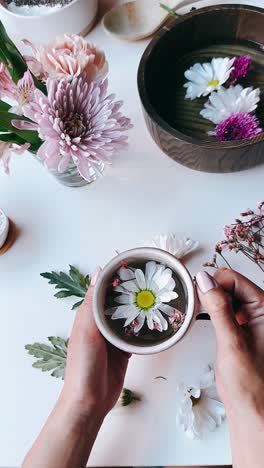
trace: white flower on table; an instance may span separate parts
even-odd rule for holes
[[[192,239],[184,237],[185,238],[177,238],[175,234],[172,233],[157,235],[152,239],[152,247],[159,248],[170,253],[179,259],[185,256],[191,252],[197,249],[199,245],[199,241],[193,241]]]
[[[235,58],[230,59],[226,57],[227,58],[213,58],[211,62],[200,64],[202,63],[197,63],[185,71],[184,75],[189,81],[183,85],[187,88],[186,95],[186,99],[194,100],[195,98],[208,95],[219,88],[223,84],[227,81],[233,68],[233,65]]]
[[[216,390],[214,370],[209,366],[202,378],[199,385],[189,387],[183,384],[180,385],[179,390],[184,394],[176,416],[177,423],[190,439],[202,439],[206,432],[213,431],[222,424],[225,417],[225,409],[223,404],[220,400]]]
[[[250,113],[256,110],[258,102],[260,101],[260,88],[253,89],[253,87],[244,88],[240,85],[236,85],[228,88],[220,87],[218,91],[212,93],[208,102],[204,104],[204,108],[200,113],[204,118],[209,120],[216,124],[218,124],[228,118],[235,113]]]
[[[154,261],[146,262],[145,273],[140,269],[134,269],[123,266],[118,272],[121,281],[114,280],[113,292],[122,293],[114,299],[116,303],[120,304],[119,306],[106,310],[105,315],[111,315],[112,320],[122,319],[126,319],[124,326],[125,328],[133,322],[134,333],[138,333],[142,328],[146,320],[149,330],[155,329],[161,332],[168,330],[168,322],[164,315],[170,317],[174,316],[176,309],[167,303],[178,297],[178,294],[174,291],[175,287],[175,282],[172,276],[172,270]]]

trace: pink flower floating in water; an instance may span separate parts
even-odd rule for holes
[[[241,57],[236,57],[236,58],[233,64],[233,69],[230,74],[229,83],[233,85],[240,79],[245,77],[248,73],[251,62],[251,57],[249,56],[239,56]]]
[[[185,314],[176,309],[175,308],[173,315],[169,317],[169,322],[174,330],[176,331],[180,329],[184,322],[185,318]]]
[[[77,76],[84,72],[87,76],[87,79],[92,80],[99,76],[104,78],[108,71],[108,66],[104,52],[99,49],[94,45],[86,42],[82,37],[72,34],[65,34],[64,36],[58,37],[53,41],[46,45],[35,46],[28,41],[24,41],[25,44],[31,47],[33,56],[27,56],[26,59],[34,72],[40,76],[58,78],[62,78],[66,76]]]
[[[119,286],[120,283],[120,279],[119,278],[115,278],[112,282],[112,286],[115,287]]]
[[[59,80],[48,78],[47,83],[47,97],[39,89],[35,89],[35,101],[24,107],[24,115],[34,122],[30,122],[19,120],[12,121],[13,126],[19,129],[38,130],[39,136],[44,142],[39,149],[37,154],[43,160],[48,168],[58,167],[59,172],[64,172],[71,161],[75,163],[82,177],[89,182],[91,177],[91,167],[97,174],[101,169],[102,162],[110,165],[113,156],[118,150],[125,147],[127,143],[127,136],[123,133],[132,127],[130,120],[122,115],[120,111],[123,101],[114,101],[116,95],[112,94],[107,96],[107,80],[97,80],[91,83],[87,82],[85,73],[76,77]]]
[[[30,146],[30,144],[26,143],[23,145],[18,145],[14,143],[0,141],[0,161],[1,159],[6,173],[7,174],[9,174],[10,170],[9,169],[9,165],[11,154],[14,153],[20,155],[26,151]]]
[[[15,89],[16,89],[15,85],[11,79],[10,75],[8,71],[2,62],[0,62],[0,99],[5,98],[5,97],[12,98],[14,97]]]
[[[210,132],[210,134],[215,134],[218,141],[231,141],[247,139],[253,138],[263,131],[262,130],[259,125],[259,122],[256,116],[251,114],[242,112],[233,114],[229,117],[217,125],[215,132]]]

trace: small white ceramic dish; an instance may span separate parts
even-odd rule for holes
[[[93,302],[93,307],[95,320],[98,327],[103,336],[112,344],[118,348],[129,353],[147,355],[161,352],[175,345],[186,333],[195,315],[195,293],[193,281],[188,271],[183,264],[172,255],[162,250],[154,248],[146,248],[142,247],[126,251],[118,255],[109,262],[102,271],[95,287]],[[110,327],[104,314],[105,306],[105,300],[106,290],[113,275],[120,267],[120,262],[125,261],[128,265],[140,262],[145,262],[152,260],[164,264],[174,272],[181,281],[186,293],[186,318],[180,330],[166,340],[162,342],[147,344],[140,344],[128,343],[116,334]]]
[[[0,248],[2,248],[6,241],[8,235],[9,229],[9,220],[3,211],[0,208]]]
[[[98,6],[98,0],[74,0],[70,3],[60,8],[41,16],[24,16],[11,12],[4,6],[5,0],[0,0],[0,18],[12,40],[21,47],[21,39],[25,38],[33,42],[47,42],[64,33],[71,33],[80,34],[84,36],[88,33],[94,24],[96,18]]]
[[[170,16],[168,12],[160,6],[160,2],[156,0],[135,0],[119,5],[117,5],[104,15],[102,22],[103,26],[106,32],[120,39],[131,41],[138,41],[155,33],[164,23]],[[177,12],[178,8],[181,8],[185,6],[191,5],[200,0],[166,0],[165,3],[167,7]]]

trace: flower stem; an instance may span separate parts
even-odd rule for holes
[[[229,263],[226,259],[221,253],[220,255],[229,268],[232,269],[231,265]]]
[[[137,396],[132,396],[132,401],[141,401],[141,398]]]
[[[170,14],[171,16],[178,17],[177,13],[172,9],[168,7],[168,6],[163,3],[160,3],[160,7],[162,8]]]

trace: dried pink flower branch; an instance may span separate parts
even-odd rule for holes
[[[225,239],[218,242],[215,246],[215,252],[213,258],[204,264],[204,266],[217,268],[219,267],[218,260],[219,256],[230,268],[230,265],[223,252],[228,252],[241,253],[248,259],[254,263],[264,272],[264,200],[257,203],[257,212],[249,208],[240,213],[240,218],[236,219],[234,223],[230,225],[226,225],[224,228]]]

